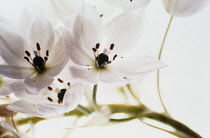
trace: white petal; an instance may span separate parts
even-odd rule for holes
[[[38,104],[37,107],[38,111],[45,116],[52,116],[60,114],[65,113],[65,111],[63,107],[64,106],[59,105],[55,105],[45,104]]]
[[[209,0],[162,0],[164,6],[167,12],[173,16],[189,16],[197,12],[207,5],[207,2],[208,4]]]
[[[69,58],[67,54],[66,50],[64,46],[64,42],[61,40],[65,39],[62,37],[56,44],[53,48],[51,53],[49,53],[49,57],[47,62],[46,65],[47,66],[49,66],[49,70],[48,68],[46,74],[53,77],[60,73],[67,63],[69,59]]]
[[[83,2],[83,0],[59,0],[60,1],[56,0],[50,0],[51,3],[54,9],[56,14],[57,14],[58,18],[63,19],[67,16],[71,14],[76,13],[76,12],[81,6]]]
[[[94,60],[94,54],[92,50],[92,55],[93,57],[91,57],[88,53],[83,50],[81,45],[75,41],[75,39],[71,34],[70,32],[65,29],[60,30],[62,31],[63,35],[63,40],[65,44],[64,44],[66,48],[71,60],[75,63],[79,65],[84,66],[90,65],[90,66],[95,64]]]
[[[4,28],[0,27],[0,54],[3,59],[9,64],[14,65],[22,65],[26,64],[27,65],[31,65],[26,63],[28,62],[24,59],[25,53],[24,54],[25,47],[29,46],[28,45],[24,39],[16,33],[15,32],[11,32],[7,30]]]
[[[21,100],[23,100],[27,102],[35,104],[40,103],[42,103],[45,99],[45,102],[47,98],[46,97],[48,96],[43,96],[42,94],[34,95],[28,94],[25,90],[24,82],[23,81],[19,81],[14,83],[13,83],[9,85],[9,87],[11,90],[15,95],[17,97]]]
[[[71,86],[70,85],[70,89],[67,89],[66,93],[65,93],[63,101],[66,113],[67,112],[68,112],[75,109],[77,107],[81,100],[84,94],[84,85],[79,83],[75,84]]]
[[[54,32],[53,28],[51,24],[47,19],[43,17],[40,17],[36,19],[32,25],[31,31],[30,33],[31,45],[35,51],[36,50],[37,50],[36,44],[39,43],[41,48],[41,55],[45,55],[46,54],[46,50],[49,50],[50,53],[54,43]]]
[[[35,74],[34,75],[30,77],[25,79],[24,82],[26,92],[30,93],[28,94],[32,94],[34,95],[38,94],[40,90],[48,86],[52,83],[54,79],[51,77],[46,76],[48,75],[41,75],[43,74],[39,75]]]
[[[2,120],[0,123],[0,125],[4,128],[8,130],[17,138],[21,138],[21,136],[16,132],[14,128],[13,128],[4,121]]]
[[[130,82],[128,81],[124,78],[122,77],[124,76],[120,76],[108,71],[104,71],[100,73],[100,81],[102,81],[102,82],[111,84],[116,85],[120,85],[118,86],[123,85],[124,85]]]
[[[117,59],[116,62],[114,60],[112,64],[111,62],[110,69],[110,71],[114,73],[115,74],[125,77],[128,77],[142,75],[146,73],[148,73],[166,66],[165,64],[158,60],[150,57],[142,56],[129,56],[131,57],[126,57],[122,59]]]
[[[22,13],[18,23],[19,27],[23,33],[23,34],[25,37],[26,39],[30,34],[30,32],[33,21],[31,14],[30,15],[24,10]]]
[[[73,35],[76,40],[76,41],[83,50],[91,56],[93,57],[93,53],[92,48],[95,47],[96,43],[98,43],[102,42],[103,33],[101,20],[99,15],[94,7],[84,3],[82,13],[82,15],[78,16],[76,19],[73,32]]]
[[[70,73],[72,78],[73,79],[87,83],[96,84],[99,82],[99,73],[95,68],[90,66],[91,67],[82,67],[70,66],[69,69],[70,69]]]
[[[7,109],[17,112],[28,114],[35,116],[43,116],[39,113],[38,112],[36,106],[36,105],[30,103],[22,100],[18,100],[20,101],[17,101],[13,103],[8,106],[7,105]]]
[[[15,79],[24,79],[28,77],[29,77],[34,74],[34,73],[33,69],[28,67],[24,67],[12,65],[0,65],[0,74],[7,77]]]
[[[109,49],[110,44],[114,43],[114,49],[110,54],[111,57],[115,55],[116,54],[119,56],[124,56],[129,53],[132,49],[138,46],[138,42],[143,31],[144,12],[145,11],[141,9],[130,12],[129,12],[126,14],[121,15],[112,20],[112,21],[105,26],[105,30],[106,34],[108,37],[106,43],[106,47],[108,47]]]
[[[133,1],[129,0],[104,0],[107,2],[112,5],[120,8],[126,11],[129,10],[134,10],[139,8],[146,7],[149,3],[151,0],[131,0]]]
[[[12,92],[9,87],[9,85],[15,82],[15,80],[6,78],[0,75],[0,96],[7,96],[12,93]]]

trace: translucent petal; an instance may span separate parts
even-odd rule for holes
[[[77,83],[71,86],[70,87],[65,94],[63,102],[64,103],[64,107],[66,112],[73,110],[77,107],[81,100],[84,94],[84,85],[80,83]]]
[[[124,76],[117,75],[109,71],[104,71],[100,73],[100,81],[102,81],[102,82],[114,85],[120,85],[118,86],[123,85],[124,85],[130,82],[128,81],[124,78],[122,77]]]
[[[113,51],[109,53],[111,57],[115,55],[116,54],[121,57],[121,56],[125,56],[127,54],[134,48],[138,46],[139,45],[137,45],[140,39],[141,35],[143,31],[144,25],[143,23],[144,19],[144,10],[140,9],[139,9],[132,12],[129,12],[125,14],[120,15],[114,19],[104,27],[106,28],[104,29],[107,36],[107,40],[105,45],[109,50],[110,44],[114,43],[113,44],[115,45]]]
[[[31,64],[27,64],[27,62],[24,58],[25,54],[24,52],[25,48],[29,45],[27,43],[21,36],[14,32],[6,30],[5,28],[1,28],[4,26],[1,26],[0,29],[0,54],[2,58],[3,58],[6,63],[13,65],[17,65],[22,66],[20,65],[24,65],[26,66]]]
[[[65,111],[63,107],[63,106],[58,105],[44,104],[38,104],[37,107],[38,111],[42,114],[46,116],[50,116],[57,115],[63,113],[65,113]]]
[[[117,59],[116,62],[114,60],[113,62],[110,66],[110,71],[117,75],[124,76],[122,77],[127,77],[136,76],[151,72],[152,71],[157,70],[161,68],[166,66],[165,64],[158,60],[150,57],[142,56],[138,56],[131,55],[131,56],[120,59]]]
[[[42,114],[40,114],[37,110],[37,109],[36,105],[22,100],[18,100],[20,101],[17,101],[13,103],[6,107],[8,108],[8,109],[13,111],[22,113],[29,114],[35,116],[42,116]]]
[[[78,81],[81,81],[86,83],[97,84],[99,81],[99,71],[97,71],[94,67],[88,66],[90,67],[81,67],[71,66],[69,67],[70,71],[70,72],[72,79],[74,79]]]
[[[47,60],[46,65],[48,68],[46,74],[53,77],[59,74],[65,66],[67,63],[69,59],[69,57],[68,56],[65,48],[64,45],[65,44],[63,38],[64,40],[63,36],[56,44],[53,48],[51,53],[49,53],[48,62]]]
[[[31,44],[32,48],[35,50],[37,50],[37,43],[39,43],[41,50],[41,55],[46,55],[46,52],[48,49],[50,53],[51,51],[51,50],[54,44],[54,31],[52,26],[48,19],[47,19],[43,17],[40,17],[36,19],[32,25],[30,34]]]
[[[28,77],[29,77],[34,74],[35,70],[34,72],[33,68],[25,67],[18,66],[12,65],[0,65],[0,74],[7,77],[15,79],[24,79]]]
[[[60,30],[62,31],[63,35],[63,40],[65,44],[63,44],[67,47],[66,48],[71,60],[75,63],[82,66],[93,65],[95,64],[94,59],[94,54],[92,50],[92,57],[87,53],[85,52],[80,44],[76,42],[74,37],[72,36],[70,32],[65,29]]]
[[[46,76],[48,75],[40,74],[41,75],[37,74],[34,74],[34,75],[30,77],[25,79],[24,82],[26,92],[28,92],[30,94],[34,95],[38,94],[40,90],[48,86],[53,82],[54,78],[50,77]]]
[[[96,43],[101,43],[102,41],[103,33],[101,20],[99,15],[94,7],[84,3],[83,7],[82,14],[77,17],[75,23],[73,33],[73,35],[76,40],[76,41],[83,50],[91,56],[94,57],[93,53],[92,48],[95,47]]]

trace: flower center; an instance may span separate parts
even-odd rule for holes
[[[40,47],[39,43],[36,44],[37,50],[38,51],[34,51],[34,53],[35,57],[33,58],[32,58],[30,53],[29,51],[25,51],[25,52],[27,56],[26,56],[23,58],[27,60],[27,62],[28,62],[35,68],[38,73],[42,73],[46,71],[46,69],[45,64],[48,59],[49,54],[49,50],[46,51],[46,56],[43,58],[40,53],[41,48]]]
[[[57,97],[55,101],[57,101],[58,104],[62,104],[63,102],[64,97],[67,90],[68,89],[70,88],[70,82],[66,83],[64,83],[64,81],[59,78],[58,77],[58,82],[62,83],[64,86],[64,88],[60,89],[59,88],[53,89],[54,88],[49,86],[47,87],[49,91],[54,91],[56,93],[56,97]],[[51,102],[53,102],[54,101],[52,97],[48,97],[47,99]]]
[[[114,55],[113,60],[110,61],[109,58],[109,56],[108,56],[110,52],[114,49],[114,44],[111,44],[108,52],[105,48],[104,51],[104,52],[99,54],[98,51],[98,50],[100,46],[100,45],[98,42],[95,47],[96,48],[92,48],[93,52],[94,52],[95,60],[98,68],[105,68],[105,65],[106,67],[109,63],[110,65],[112,61],[114,61],[117,56],[117,55],[118,54]]]

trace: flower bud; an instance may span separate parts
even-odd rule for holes
[[[210,0],[162,0],[162,2],[166,11],[170,14],[172,15],[170,16],[188,16],[192,15],[202,9],[209,1]]]

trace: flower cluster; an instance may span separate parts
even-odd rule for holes
[[[102,5],[86,0],[78,1],[80,0],[59,0],[48,1],[51,5],[42,9],[39,15],[31,14],[38,11],[32,10],[24,10],[21,14],[20,18],[15,22],[0,16],[0,96],[8,96],[12,94],[16,99],[9,102],[7,109],[14,112],[18,112],[40,117],[48,117],[68,113],[76,108],[89,115],[91,119],[83,126],[88,126],[92,124],[103,124],[109,121],[113,110],[109,108],[105,111],[97,105],[95,97],[98,84],[104,83],[118,87],[128,85],[135,80],[143,77],[150,72],[158,70],[167,66],[160,61],[161,51],[158,58],[151,57],[144,55],[138,50],[141,45],[140,40],[143,33],[145,20],[145,10],[151,0],[104,0],[103,4],[107,6],[109,10],[104,10]],[[171,17],[192,15],[201,9],[207,4],[208,0],[162,0],[163,6],[167,12]],[[93,87],[93,114],[79,105],[82,99],[85,91],[88,91],[89,86]],[[16,137],[20,137],[6,122],[2,121],[1,126],[11,131]],[[53,16],[48,16],[51,9]],[[105,120],[101,120],[100,116],[104,116]],[[44,9],[49,11],[43,13]]]

